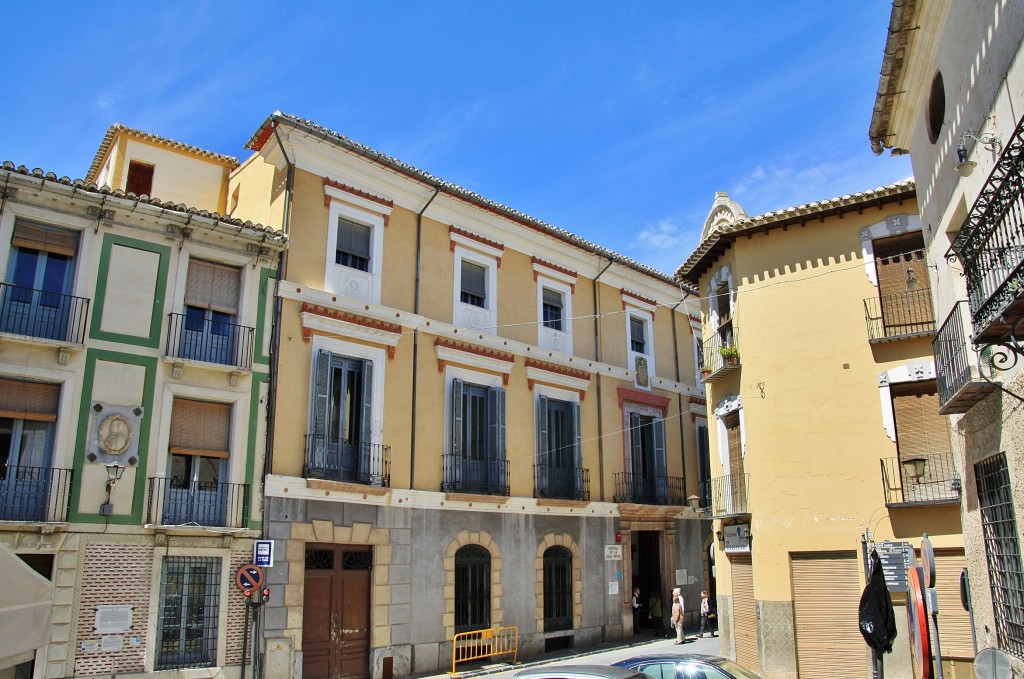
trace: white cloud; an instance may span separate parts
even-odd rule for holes
[[[629,256],[636,260],[665,273],[672,274],[696,246],[699,238],[699,231],[691,229],[683,229],[676,224],[673,218],[663,218],[652,225],[644,226],[628,246]]]

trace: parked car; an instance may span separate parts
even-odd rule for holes
[[[667,653],[632,657],[618,662],[613,665],[629,670],[642,672],[656,679],[763,679],[758,675],[723,657],[692,653]]]
[[[529,668],[521,670],[514,675],[513,679],[652,679],[637,671],[624,667],[601,665],[584,665],[552,665]]]

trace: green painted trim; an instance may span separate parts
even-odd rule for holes
[[[250,515],[246,519],[248,528],[259,528],[262,522],[252,520],[252,509],[257,501],[256,492],[256,485],[254,477],[258,425],[260,414],[260,389],[262,384],[269,383],[269,375],[254,373],[252,379],[247,435],[247,444],[245,479],[250,488]],[[259,485],[262,491],[262,484]]]
[[[272,327],[265,327],[266,321],[266,303],[269,292],[269,279],[278,280],[277,271],[267,267],[261,268],[259,286],[256,334],[257,345],[254,354],[254,363],[265,365],[269,365],[270,360],[269,356],[262,353],[263,336],[265,332],[270,332]]]
[[[101,252],[95,294],[95,301],[90,329],[90,337],[94,339],[118,342],[131,345],[154,348],[159,347],[169,265],[171,257],[171,247],[108,233],[104,235]],[[149,336],[143,337],[102,331],[101,326],[105,302],[107,282],[111,252],[113,245],[118,245],[157,254],[160,258],[157,274],[156,287]]]
[[[106,523],[128,525],[141,525],[146,489],[146,477],[151,425],[154,419],[153,407],[158,358],[98,349],[88,349],[83,377],[73,469],[73,478],[80,481],[72,487],[70,518],[71,523]],[[101,361],[141,366],[146,369],[142,405],[144,413],[139,433],[138,454],[139,460],[136,466],[136,476],[131,514],[103,517],[97,513],[79,512],[81,483],[85,461],[84,457],[90,426],[92,395],[96,362]]]

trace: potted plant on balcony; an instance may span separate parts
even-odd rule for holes
[[[738,362],[738,348],[733,345],[724,345],[719,348],[719,352],[723,359],[723,362],[727,364],[734,364]]]
[[[710,368],[706,365],[702,363],[699,367],[700,372],[703,379],[706,379],[712,372]]]

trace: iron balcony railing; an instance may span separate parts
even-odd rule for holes
[[[390,487],[391,450],[389,446],[383,444],[362,442],[349,444],[329,439],[321,434],[310,434],[305,437],[306,461],[303,470],[303,477],[386,487]]]
[[[476,460],[444,453],[443,458],[443,470],[442,491],[510,496],[509,478],[509,464],[507,460]]]
[[[740,367],[737,328],[730,323],[717,331],[703,343],[700,368],[703,380],[707,382],[713,382],[725,374]]]
[[[934,334],[936,326],[930,287],[916,290],[863,299],[865,312],[869,341],[878,342]]]
[[[685,496],[682,477],[641,474],[630,472],[614,473],[615,493],[613,501],[619,503],[629,503],[653,505],[685,505]]]
[[[941,453],[899,458],[884,458],[880,460],[886,505],[891,506],[922,504],[951,503],[960,501],[961,479],[955,467],[952,452]]]
[[[712,478],[705,482],[702,491],[702,496],[709,499],[708,514],[713,517],[718,517],[749,514],[750,510],[748,502],[748,474],[740,473]]]
[[[951,250],[962,263],[972,317],[975,342],[1002,338],[1015,332],[1016,323],[1024,317],[1024,298],[1019,294],[1024,286],[1024,152],[1024,117],[1013,132],[951,246]]]
[[[221,321],[214,318],[199,318],[189,317],[184,314],[170,313],[168,317],[168,332],[166,346],[166,355],[175,358],[232,366],[246,370],[251,369],[254,349],[255,328]]]
[[[962,300],[956,303],[933,340],[932,346],[936,371],[936,377],[940,414],[946,415],[967,412],[970,408],[997,388],[995,384],[982,378],[979,374],[976,355],[968,343],[969,331],[967,324],[967,302]]]
[[[60,469],[45,467],[25,467],[3,466],[0,470],[0,520],[9,521],[44,522],[64,522],[68,520],[69,500],[73,484],[73,471],[69,469]]]
[[[586,501],[590,501],[590,488],[589,469],[576,467],[562,468],[545,464],[536,464],[535,469],[535,497]]]
[[[0,283],[0,332],[76,344],[84,344],[90,299],[64,294],[28,288],[7,283]]]
[[[217,483],[205,483],[177,478],[150,477],[147,507],[147,523],[162,525],[191,525],[232,528],[245,528],[250,515],[251,493],[249,484]]]

